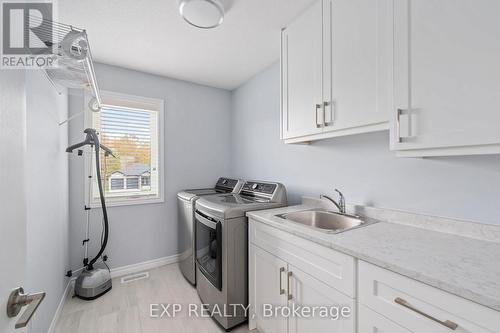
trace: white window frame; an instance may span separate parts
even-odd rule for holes
[[[164,171],[164,112],[165,104],[163,99],[150,98],[101,90],[102,105],[115,105],[124,108],[151,110],[158,111],[158,117],[157,121],[158,131],[158,194],[153,197],[143,197],[135,195],[106,198],[106,206],[109,207],[160,203],[164,202],[164,190],[165,186]],[[90,199],[90,207],[94,208],[101,207],[100,200],[95,198],[92,192],[93,185],[90,190],[87,181],[89,176],[90,162],[95,163],[95,156],[90,157],[87,152],[85,155],[85,197]],[[86,93],[84,99],[84,117],[85,129],[93,126],[92,112],[88,106],[92,99],[91,95]],[[139,183],[141,181],[139,176]]]

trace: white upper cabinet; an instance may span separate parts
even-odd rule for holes
[[[394,4],[395,43],[394,47],[395,103],[391,128],[391,146],[401,156],[438,156],[500,153],[500,19],[500,1],[496,0],[396,0]]]
[[[304,142],[338,136],[388,129],[389,113],[393,109],[392,58],[393,24],[392,20],[393,0],[323,0],[317,2],[286,28],[282,31],[282,137],[286,143]]]
[[[322,88],[321,84],[322,78],[322,5],[320,0],[312,6],[282,32],[282,123],[282,134],[285,139],[305,136],[319,133],[323,131],[318,119],[319,115],[315,116],[322,102]]]
[[[324,120],[325,132],[336,132],[340,135],[368,132],[387,129],[390,111],[392,107],[392,72],[393,66],[392,53],[393,24],[392,20],[393,0],[328,0],[323,3],[325,28],[324,33],[324,75],[323,80]]]

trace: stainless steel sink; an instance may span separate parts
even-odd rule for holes
[[[367,223],[356,216],[348,215],[320,209],[316,209],[312,210],[301,211],[277,215],[276,216],[285,220],[300,224],[328,233],[338,233],[360,227]]]

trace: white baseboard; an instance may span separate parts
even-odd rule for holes
[[[72,290],[72,285],[74,281],[74,279],[69,279],[58,306],[54,315],[51,323],[47,332],[50,333],[54,333],[55,331],[56,325],[61,315],[64,304],[69,295],[71,290]]]
[[[180,255],[173,255],[171,256],[163,257],[143,262],[125,266],[114,268],[111,269],[111,278],[119,277],[130,274],[136,273],[170,264],[177,263],[179,260]]]
[[[136,273],[155,268],[170,264],[176,263],[179,261],[180,255],[173,255],[143,262],[111,269],[111,278],[119,277],[130,274]],[[54,333],[58,321],[62,312],[63,307],[66,300],[70,296],[70,292],[77,276],[73,276],[68,282],[55,313],[53,319],[47,333]]]

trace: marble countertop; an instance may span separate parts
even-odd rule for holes
[[[253,219],[341,252],[432,286],[493,309],[500,312],[500,244],[456,235],[419,228],[402,224],[371,220],[375,223],[356,229],[337,234],[329,234],[304,226],[275,217],[275,215],[314,208],[310,205],[299,205],[269,210],[250,212],[246,214]]]

